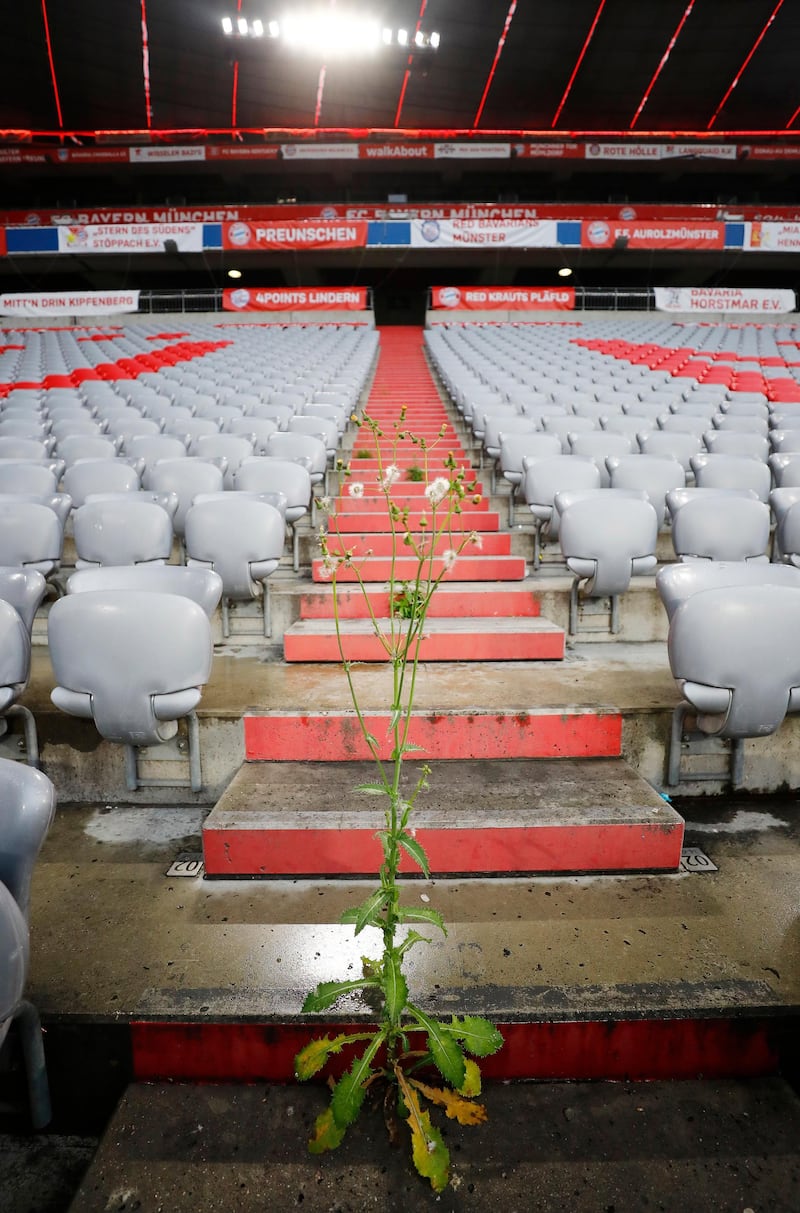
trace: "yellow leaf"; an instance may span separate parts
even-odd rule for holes
[[[395,1071],[409,1115],[407,1120],[412,1136],[412,1158],[418,1173],[429,1180],[434,1191],[440,1192],[445,1189],[449,1181],[449,1152],[438,1130],[432,1125],[429,1114],[422,1110],[416,1093],[400,1070],[396,1067]]]
[[[466,1078],[464,1083],[459,1090],[459,1094],[469,1098],[475,1097],[481,1094],[482,1086],[480,1069],[478,1065],[474,1060],[467,1058],[465,1062]]]
[[[487,1119],[487,1113],[485,1107],[464,1098],[456,1092],[449,1089],[431,1087],[417,1080],[411,1080],[412,1084],[428,1099],[433,1103],[444,1108],[448,1118],[457,1120],[459,1124],[467,1126],[484,1123]]]
[[[308,1144],[309,1151],[313,1154],[319,1154],[339,1146],[345,1136],[346,1128],[340,1128],[334,1121],[331,1108],[329,1107],[317,1117],[314,1128],[314,1134]]]

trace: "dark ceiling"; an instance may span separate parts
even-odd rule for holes
[[[160,130],[226,131],[271,128],[423,128],[431,130],[577,132],[622,131],[740,132],[792,130],[800,105],[797,66],[800,43],[800,4],[795,0],[515,0],[376,0],[370,9],[385,25],[415,30],[422,11],[422,27],[442,35],[439,52],[415,55],[387,50],[371,61],[327,63],[320,95],[320,64],[267,39],[249,43],[224,38],[219,21],[224,12],[269,20],[292,6],[285,0],[28,0],[9,11],[0,56],[0,127],[37,133]],[[338,7],[363,12],[364,0],[338,0]],[[143,52],[143,27],[147,34],[149,69]]]

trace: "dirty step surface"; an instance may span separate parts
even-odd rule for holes
[[[677,869],[683,837],[683,818],[621,759],[579,760],[433,762],[429,789],[420,796],[415,813],[415,837],[427,851],[433,875],[474,873],[659,871]],[[273,762],[244,764],[204,823],[203,841],[206,872],[208,876],[353,875],[373,872],[382,860],[376,834],[384,822],[384,799],[357,792],[357,785],[375,781],[375,767],[369,763],[342,764]],[[406,781],[407,794],[412,790],[420,773],[418,764],[409,764]],[[407,858],[401,870],[410,873],[420,870]]]
[[[411,657],[418,648],[421,661],[460,661],[467,655],[471,661],[513,660],[560,660],[564,657],[565,632],[546,619],[472,618],[430,618],[426,620],[422,639],[412,647]],[[340,620],[341,649],[332,620],[301,620],[287,628],[284,634],[284,655],[286,661],[337,662],[342,660],[378,662],[388,661],[390,656],[370,620]],[[389,620],[384,620],[381,625],[385,634],[389,633]],[[396,632],[399,640],[401,621],[395,621]]]

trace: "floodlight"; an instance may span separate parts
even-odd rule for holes
[[[245,18],[240,17],[237,21],[238,31],[241,36],[246,36],[248,33],[248,24]]]
[[[229,17],[222,17],[222,27],[224,34],[229,35],[233,34],[233,20]]]

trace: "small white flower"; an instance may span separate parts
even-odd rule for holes
[[[426,486],[425,495],[428,499],[433,507],[437,506],[446,496],[450,488],[450,483],[445,477],[439,477]]]
[[[360,498],[364,496],[364,483],[356,481],[349,483],[348,488],[349,495],[354,498]]]
[[[450,571],[454,566],[457,559],[457,552],[452,549],[447,549],[442,552],[441,558],[445,570]]]
[[[332,503],[330,496],[321,496],[317,501],[317,505],[321,510],[326,511],[330,510]]]
[[[469,543],[473,546],[480,550],[483,545],[482,536],[478,532],[474,531],[469,535]]]
[[[320,573],[323,578],[328,579],[332,578],[336,572],[341,562],[339,559],[326,552],[322,557]]]
[[[388,489],[400,479],[401,473],[400,468],[395,465],[391,464],[386,467],[383,478],[380,483],[383,489]]]

